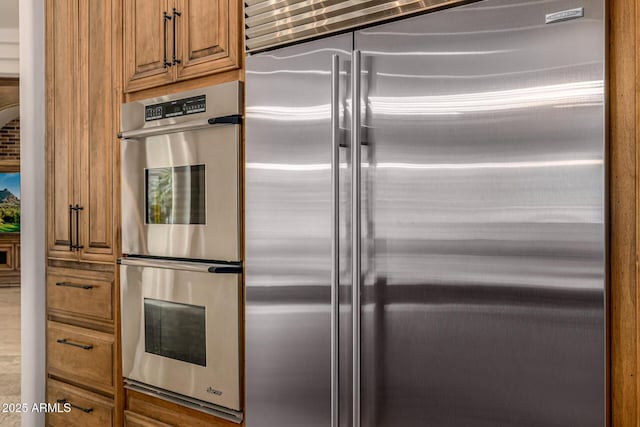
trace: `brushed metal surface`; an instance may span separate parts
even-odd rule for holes
[[[204,121],[210,118],[238,114],[242,114],[243,105],[242,100],[242,93],[243,87],[242,82],[235,81],[197,89],[170,94],[122,104],[121,109],[121,132],[138,131],[144,129],[160,128],[173,125],[178,125],[190,122]],[[159,104],[192,97],[206,95],[206,112],[149,121],[145,121],[145,106]]]
[[[198,272],[126,265],[121,265],[122,345],[123,377],[196,399],[240,411],[239,330],[240,284],[238,275],[221,275]],[[148,298],[182,304],[201,306],[205,308],[206,348],[206,367],[145,352],[144,298]],[[208,389],[216,390],[219,394],[209,393]]]
[[[260,2],[252,1],[245,1],[245,43],[247,52],[254,52],[286,44],[350,29],[401,16],[422,11],[465,3],[470,0],[347,0],[343,1],[327,0],[309,0],[305,1],[293,0],[282,1],[278,0],[265,0]]]
[[[340,165],[340,145],[342,141],[340,125],[340,57],[336,54],[332,55],[331,75],[331,125],[332,129],[331,148],[331,199],[332,221],[331,256],[332,260],[331,271],[331,380],[331,427],[339,427],[339,364],[340,354],[339,350],[340,308],[339,302],[340,282]]]
[[[131,139],[144,138],[152,136],[174,133],[194,130],[198,130],[206,128],[212,128],[222,126],[233,126],[235,125],[226,123],[222,124],[210,124],[207,118],[202,118],[202,119],[157,127],[145,128],[134,130],[121,132],[120,137],[124,139]]]
[[[246,425],[253,427],[326,427],[331,425],[331,259],[332,218],[331,187],[332,126],[331,118],[332,55],[339,54],[339,127],[348,128],[345,99],[349,89],[348,69],[352,39],[350,34],[247,58],[246,87],[246,271]],[[341,291],[350,284],[347,233],[345,226],[349,214],[342,191],[340,197],[340,275]],[[341,148],[340,187],[347,186],[345,150]],[[340,337],[340,367],[349,348]],[[342,388],[348,383],[340,382],[340,399],[349,398],[351,392]],[[348,132],[341,132],[344,143],[348,142]],[[340,418],[349,413],[348,408],[340,413]],[[344,321],[342,299],[340,321]]]
[[[362,49],[364,121],[369,154],[365,197],[371,197],[373,239],[362,241],[364,253],[373,253],[372,262],[363,268],[362,339],[362,426],[439,426],[600,427],[605,425],[605,207],[604,2],[595,0],[574,1],[487,0],[357,32],[354,49]],[[584,6],[585,18],[545,26],[546,14]]]
[[[192,262],[180,260],[158,259],[133,257],[119,258],[117,263],[121,265],[145,267],[161,268],[194,272],[209,273],[216,274],[210,270],[212,268],[223,268],[233,266],[231,265],[237,266],[240,264],[229,264],[202,262]]]
[[[230,82],[198,89],[122,104],[122,134],[131,137],[122,141],[121,183],[122,187],[122,252],[129,254],[227,261],[240,261],[239,228],[239,126],[210,126],[206,119],[242,113],[243,105],[241,96],[243,87],[241,82]],[[189,165],[205,165],[206,213],[205,224],[146,224],[145,170],[152,168],[179,167]],[[145,107],[202,95],[206,97],[205,112],[149,121],[145,121]],[[190,194],[177,192],[177,202],[189,203]]]
[[[603,2],[488,0],[358,32],[355,48],[362,50],[362,118],[361,210],[362,345],[361,412],[363,426],[603,426],[605,421],[605,278],[604,7]],[[330,384],[331,173],[330,72],[332,42],[325,40],[249,57],[247,77],[247,422],[249,426],[331,425]],[[340,166],[340,248],[339,425],[353,425],[351,273],[351,150],[344,150]],[[584,6],[585,18],[545,26],[546,14]],[[348,129],[350,100],[346,99],[341,127]],[[342,58],[350,53],[348,36],[343,37]],[[350,94],[348,71],[343,85]]]
[[[362,196],[361,175],[361,121],[361,102],[352,102],[351,107],[352,114],[351,129],[351,157],[352,161],[351,168],[352,173],[351,202],[351,247],[352,269],[352,361],[352,399],[353,427],[360,427],[361,423],[361,282],[362,267],[361,258],[361,241],[362,237],[361,222],[361,200]],[[352,54],[351,91],[351,100],[361,100],[361,54],[360,50],[354,50]]]
[[[168,401],[179,405],[184,406],[213,415],[217,417],[239,424],[243,421],[243,413],[238,411],[234,411],[227,408],[190,398],[186,396],[155,387],[150,386],[133,380],[125,379],[124,384],[125,389],[131,390]]]
[[[124,254],[144,255],[226,261],[240,261],[239,230],[239,130],[237,126],[223,126],[122,141],[122,250]],[[154,224],[146,223],[145,169],[187,166],[188,165],[205,165],[205,224]],[[175,191],[177,202],[182,201],[188,205],[190,193]]]

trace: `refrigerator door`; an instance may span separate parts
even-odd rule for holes
[[[363,224],[370,224],[362,234],[362,426],[517,427],[605,426],[605,268],[604,61],[605,45],[604,2],[596,0],[487,0],[357,32],[354,47],[362,51],[363,138],[368,144],[363,159]],[[544,23],[548,14],[581,8],[575,19]]]
[[[332,425],[332,396],[337,398],[337,389],[332,393],[331,360],[332,356],[331,289],[332,265],[332,80],[337,84],[338,119],[334,125],[347,129],[346,100],[349,65],[347,61],[352,47],[352,35],[344,35],[248,57],[246,76],[246,397],[246,422],[248,427],[327,427]],[[348,276],[348,248],[343,243],[339,249],[341,276]],[[346,236],[346,196],[342,194],[340,212],[341,235]],[[343,189],[346,166],[345,148],[340,148],[343,163],[339,185]],[[336,130],[337,142],[346,142],[347,134],[344,130]],[[332,73],[333,55],[338,55],[338,73]],[[335,353],[336,366],[340,354]]]

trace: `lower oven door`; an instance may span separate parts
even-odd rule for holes
[[[121,260],[122,342],[123,377],[193,399],[240,411],[240,382],[239,367],[240,347],[239,330],[240,284],[239,267],[224,265],[149,260],[125,258]]]

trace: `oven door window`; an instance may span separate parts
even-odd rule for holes
[[[146,224],[206,224],[205,171],[205,165],[192,165],[188,166],[155,168],[145,170],[146,218]]]
[[[153,299],[144,298],[145,348],[146,352],[185,362],[202,366],[206,366],[206,344],[205,307],[200,306],[176,303]]]

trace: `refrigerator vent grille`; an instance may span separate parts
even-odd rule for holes
[[[247,52],[254,52],[310,38],[342,31],[426,10],[445,7],[470,2],[466,0],[364,0],[245,0],[245,39]]]

